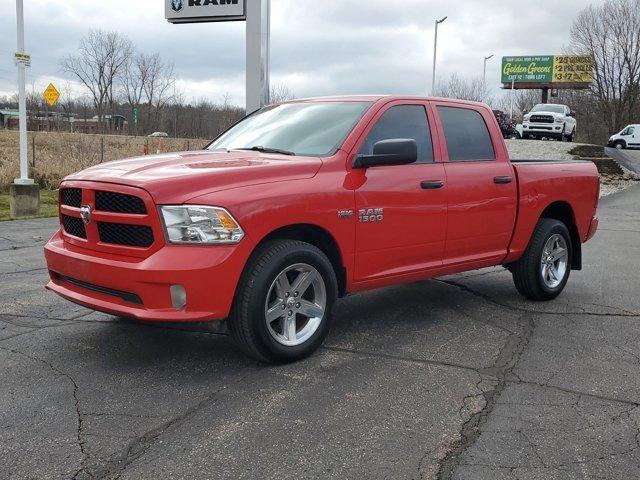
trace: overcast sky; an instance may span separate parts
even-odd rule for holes
[[[483,56],[496,55],[488,62],[487,82],[499,97],[500,59],[505,55],[561,53],[568,40],[570,26],[577,12],[589,3],[600,3],[604,0],[539,0],[527,2],[496,0],[324,0],[272,0],[272,27],[271,68],[272,82],[286,84],[298,97],[334,94],[393,93],[425,95],[430,89],[434,18],[449,17],[439,28],[437,78],[444,79],[455,72],[464,77],[482,76]],[[219,102],[226,93],[235,104],[244,105],[245,34],[243,22],[173,25],[164,21],[164,0],[25,0],[26,49],[32,56],[32,66],[28,71],[28,88],[42,91],[50,81],[63,88],[69,84],[77,96],[82,89],[60,70],[59,59],[76,49],[80,38],[91,28],[116,30],[130,38],[138,50],[149,53],[158,52],[166,59],[174,62],[180,90],[190,99],[205,98]],[[17,92],[13,53],[16,49],[15,0],[0,0],[0,95]]]

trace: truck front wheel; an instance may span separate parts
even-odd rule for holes
[[[235,341],[244,352],[261,361],[272,363],[281,363],[299,360],[311,354],[321,345],[329,330],[332,308],[338,293],[336,276],[331,263],[323,252],[313,245],[295,240],[276,240],[264,244],[250,259],[239,285],[230,321],[230,330]]]
[[[538,221],[530,242],[524,254],[511,268],[516,289],[524,296],[529,299],[539,301],[551,300],[558,296],[564,288],[569,277],[571,267],[572,249],[570,234],[564,223],[554,219],[543,218]]]

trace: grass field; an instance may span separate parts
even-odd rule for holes
[[[57,190],[51,190],[43,189],[40,193],[40,214],[31,218],[39,218],[57,216],[58,214],[58,207],[57,203],[58,199],[58,194]],[[0,193],[0,221],[10,220],[10,212],[9,195],[6,193]]]
[[[200,139],[153,138],[115,135],[95,135],[75,133],[47,132],[28,132],[28,157],[30,166],[30,173],[43,188],[56,189],[64,176],[101,162],[142,155],[145,144],[148,140],[150,153],[201,149],[209,141]],[[19,175],[19,137],[17,131],[0,130],[0,192],[6,192],[9,184]],[[35,157],[33,147],[35,144]]]

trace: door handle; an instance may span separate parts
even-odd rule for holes
[[[507,184],[512,182],[512,177],[510,176],[495,176],[493,180],[495,184]]]
[[[433,181],[422,181],[420,185],[422,189],[438,189],[443,187],[444,186],[444,182],[440,180],[435,180]]]

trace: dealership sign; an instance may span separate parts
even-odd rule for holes
[[[241,20],[246,20],[246,0],[165,0],[165,18],[172,23],[186,23]]]
[[[501,83],[506,84],[541,84],[558,88],[573,86],[579,88],[579,86],[586,87],[593,79],[593,68],[594,64],[592,56],[570,55],[561,55],[557,56],[536,56],[502,57],[502,68]]]

